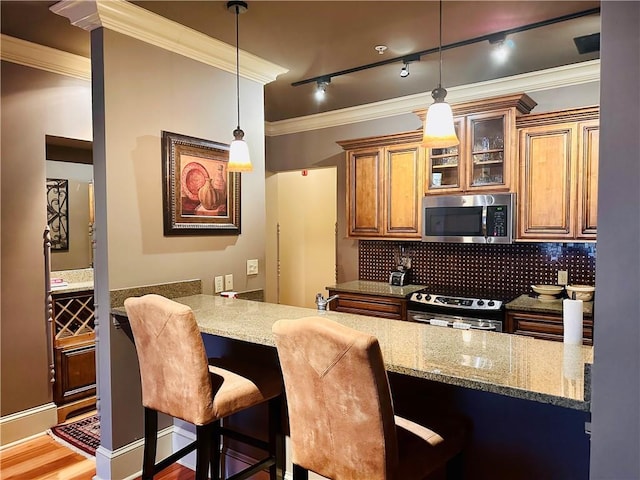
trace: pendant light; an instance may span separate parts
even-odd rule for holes
[[[243,1],[236,0],[227,2],[227,9],[235,13],[236,19],[236,80],[237,114],[237,127],[233,132],[234,139],[230,145],[229,159],[227,169],[230,172],[251,172],[253,169],[250,159],[248,145],[243,139],[244,133],[240,126],[239,71],[239,25],[238,18],[240,13],[244,13],[248,8],[247,3]]]
[[[428,109],[423,130],[423,139],[422,146],[429,148],[444,148],[459,145],[459,140],[456,134],[453,120],[453,116],[451,108],[449,104],[445,102],[447,91],[441,86],[442,82],[442,0],[440,0],[439,7],[439,55],[440,59],[438,87],[432,91],[432,95],[434,102]]]

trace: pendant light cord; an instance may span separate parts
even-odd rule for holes
[[[442,82],[442,0],[440,0],[439,5],[439,61],[440,65],[439,68],[439,79],[438,88],[441,88]]]
[[[235,6],[236,14],[236,90],[237,96],[236,94],[237,100],[237,129],[240,129],[240,109],[239,86],[239,6],[237,5]]]

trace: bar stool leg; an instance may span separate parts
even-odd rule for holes
[[[207,480],[210,463],[211,446],[213,433],[210,423],[209,425],[196,426],[196,440],[197,444],[196,451],[196,471],[195,480]]]
[[[219,480],[224,477],[223,473],[223,466],[221,460],[221,433],[220,431],[221,421],[219,420],[213,423],[211,435],[212,435],[211,448],[211,460],[210,464],[211,472],[211,480]]]
[[[157,445],[157,434],[158,414],[155,410],[145,407],[144,410],[144,444],[142,480],[153,480]]]
[[[293,480],[308,480],[308,470],[295,464],[293,464]]]
[[[281,434],[282,428],[282,406],[281,395],[268,401],[269,449],[269,455],[275,459],[275,463],[269,467],[269,480],[283,480],[285,472],[285,454],[284,435]]]

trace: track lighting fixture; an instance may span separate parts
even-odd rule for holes
[[[315,95],[316,99],[319,101],[323,100],[325,96],[326,92],[326,89],[327,85],[331,82],[330,78],[326,78],[317,81],[317,85]]]
[[[439,9],[439,48],[440,62],[438,87],[432,91],[432,95],[434,102],[428,109],[423,130],[423,146],[430,148],[445,148],[455,146],[459,144],[459,140],[456,134],[453,120],[453,116],[451,108],[449,104],[445,102],[447,91],[441,86],[442,80],[442,0],[440,0]]]
[[[227,167],[227,172],[249,172],[253,170],[250,158],[248,146],[244,139],[244,132],[240,127],[240,107],[239,84],[239,24],[238,20],[239,14],[247,11],[248,7],[246,2],[237,0],[227,2],[227,10],[235,13],[236,19],[236,80],[237,114],[237,126],[233,133],[234,139],[230,145],[229,159]]]
[[[507,38],[506,34],[503,32],[501,32],[490,36],[488,39],[489,44],[493,46],[493,51],[492,49],[491,55],[497,63],[504,63],[509,56],[511,50],[515,45],[513,41]]]
[[[398,62],[407,63],[418,60],[423,56],[438,53],[442,54],[442,50],[449,50],[487,41],[491,43],[494,37],[500,37],[505,38],[509,35],[560,23],[591,15],[600,14],[600,7],[596,7],[587,10],[521,26],[495,33],[459,41],[442,46],[441,38],[439,47],[423,50],[399,57],[394,57],[363,65],[320,75],[291,83],[293,87],[315,82],[320,83],[323,79],[337,77]],[[599,33],[574,39],[581,54],[585,53],[582,48],[589,49],[585,51],[591,52],[599,50]],[[516,45],[510,40],[505,40],[504,43],[508,49],[513,49]],[[374,47],[378,53],[383,54],[386,49],[381,45]],[[588,40],[588,46],[583,46],[578,43],[583,40]]]
[[[409,70],[409,63],[407,62],[405,62],[400,72],[400,77],[404,78],[408,77],[410,73]]]

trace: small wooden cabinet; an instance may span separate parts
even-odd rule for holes
[[[338,142],[347,152],[347,202],[348,235],[356,237],[376,237],[418,239],[421,234],[421,220],[420,209],[424,171],[424,150],[419,144],[420,136],[416,131],[411,133]]]
[[[407,320],[407,300],[403,298],[343,292],[329,289],[329,297],[338,294],[339,296],[330,302],[329,306],[332,311],[372,316],[398,320]]]
[[[428,150],[425,189],[425,194],[469,193],[487,191],[515,191],[517,181],[516,142],[516,117],[522,114],[528,114],[536,104],[526,93],[453,105],[454,123],[461,144],[456,147]],[[423,122],[426,110],[416,112]]]
[[[96,395],[95,333],[94,328],[95,313],[94,308],[94,290],[84,290],[79,292],[65,293],[61,292],[52,294],[53,319],[55,335],[53,340],[55,376],[53,394],[55,402],[58,408],[58,421],[63,422],[69,414],[75,411],[89,408],[96,404]]]
[[[599,134],[598,121],[599,107],[585,108],[523,117],[518,120],[519,142],[519,161],[520,177],[518,193],[518,239],[546,241],[553,240],[595,240],[597,228],[597,191]]]
[[[505,331],[508,333],[524,335],[546,340],[563,341],[563,316],[549,313],[541,313],[518,311],[507,311]],[[593,345],[593,320],[589,317],[584,317],[583,322],[583,344]]]

